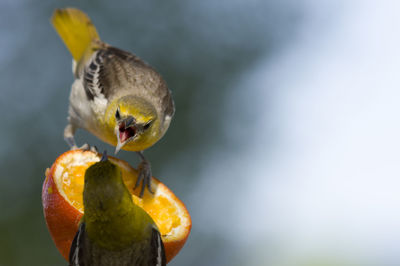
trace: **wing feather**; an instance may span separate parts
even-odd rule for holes
[[[155,228],[152,229],[151,247],[150,254],[150,258],[151,262],[147,265],[164,266],[166,265],[166,259],[164,246],[159,231]]]
[[[83,256],[83,251],[85,235],[85,223],[81,223],[75,236],[72,242],[69,255],[69,265],[72,266],[85,266]]]

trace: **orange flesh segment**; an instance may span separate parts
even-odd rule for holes
[[[164,239],[174,239],[174,232],[182,223],[178,209],[169,195],[161,187],[157,190],[158,182],[153,179],[152,186],[152,190],[157,192],[153,195],[146,191],[142,199],[137,196],[139,194],[140,188],[133,190],[138,173],[131,168],[128,170],[125,166],[118,164],[122,171],[122,176],[125,184],[132,195],[133,202],[144,209],[152,218],[158,227]],[[73,206],[78,210],[83,213],[83,200],[84,176],[86,169],[99,160],[98,158],[93,158],[93,160],[86,160],[83,162],[76,162],[72,163],[69,161],[65,163],[60,163],[61,168],[58,175],[56,175],[56,180],[57,186],[60,190],[62,196]]]

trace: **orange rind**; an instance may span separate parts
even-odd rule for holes
[[[46,170],[46,177],[43,185],[42,194],[42,201],[44,214],[49,231],[56,246],[64,258],[68,260],[69,251],[73,239],[77,231],[79,223],[84,212],[83,207],[83,195],[84,175],[87,168],[101,159],[101,154],[90,151],[76,150],[72,150],[66,152],[57,158],[51,168]],[[153,176],[151,185],[154,195],[146,190],[142,199],[138,197],[141,188],[133,189],[136,182],[138,172],[127,163],[119,159],[109,156],[110,160],[121,168],[122,172],[122,176],[125,184],[132,194],[132,198],[134,202],[145,210],[153,219],[160,231],[164,245],[167,261],[168,262],[177,255],[185,243],[189,235],[191,228],[191,218],[183,202],[176,197],[173,192]]]

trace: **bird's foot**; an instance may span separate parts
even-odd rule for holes
[[[138,176],[134,189],[136,189],[140,184],[142,181],[142,185],[141,190],[139,196],[141,198],[143,197],[144,191],[146,187],[150,193],[154,194],[153,190],[152,192],[151,183],[152,178],[151,167],[149,161],[145,160],[141,160],[143,161],[139,164],[138,169],[139,173]]]
[[[79,147],[74,143],[73,145],[70,145],[70,149],[73,150],[81,149],[82,150],[87,151],[91,151],[97,153],[98,153],[98,150],[96,146],[92,146],[86,143]]]
[[[98,150],[96,146],[92,146],[86,143],[84,144],[80,147],[77,149],[81,149],[87,151],[91,151],[97,153],[98,153]]]
[[[65,135],[64,139],[67,143],[71,150],[79,149],[78,148],[76,144],[75,140],[73,136],[70,136],[66,137]]]

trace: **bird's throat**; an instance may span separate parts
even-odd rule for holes
[[[136,129],[133,127],[127,127],[126,129],[124,124],[121,124],[119,127],[119,137],[120,143],[124,143],[130,139],[130,138],[134,137],[136,133]]]

